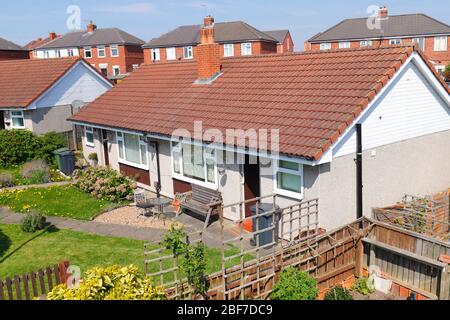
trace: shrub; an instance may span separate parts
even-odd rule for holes
[[[40,213],[36,212],[30,212],[25,215],[25,216],[21,221],[21,230],[27,233],[35,233],[36,231],[43,230],[45,227],[46,219],[47,218]]]
[[[294,268],[288,268],[281,273],[280,280],[274,285],[273,291],[271,295],[271,299],[276,300],[313,300],[317,298],[318,294],[317,281],[306,273]]]
[[[51,181],[51,177],[50,168],[47,163],[43,160],[34,160],[24,164],[21,170],[21,174],[23,178],[27,179],[30,184],[38,184],[47,183]]]
[[[94,268],[86,272],[86,277],[79,285],[69,289],[66,284],[60,285],[54,288],[47,296],[47,300],[165,300],[166,298],[163,288],[153,286],[151,278],[142,276],[139,272],[137,267],[132,265],[127,267],[113,266],[105,268]]]
[[[88,193],[97,198],[107,200],[113,202],[119,202],[125,200],[133,201],[134,195],[134,191],[137,187],[137,183],[116,171],[110,168],[97,168],[91,167],[86,170],[76,170],[72,176],[77,180],[75,185],[81,190]]]
[[[35,154],[34,159],[44,159],[48,163],[56,167],[56,161],[53,152],[59,149],[63,148],[68,147],[68,142],[64,136],[55,132],[50,132],[43,135],[36,137],[36,140],[39,147]]]
[[[171,250],[174,255],[177,256],[182,253],[186,250],[186,245],[185,241],[187,236],[185,231],[184,231],[182,226],[176,223],[174,223],[170,225],[170,230],[164,235],[163,242],[168,250]]]
[[[369,285],[369,281],[371,281],[367,278],[359,278],[354,285],[353,284],[352,290],[359,293],[363,295],[367,295],[372,293],[376,290],[373,289],[373,284],[371,285]]]
[[[39,147],[35,137],[30,131],[22,130],[0,130],[0,166],[5,167],[20,165],[27,161],[35,158],[36,151]]]
[[[335,286],[328,291],[324,298],[324,300],[353,300],[353,298],[350,292],[341,286]]]
[[[445,68],[444,74],[443,74],[446,80],[446,81],[450,81],[450,63],[448,66],[447,64],[446,70]]]
[[[92,161],[98,161],[98,157],[97,153],[91,153],[90,155],[89,153],[88,159]]]
[[[0,188],[6,188],[13,187],[14,183],[13,182],[13,175],[9,173],[1,173],[0,176]]]

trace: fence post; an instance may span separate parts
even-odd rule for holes
[[[66,284],[69,277],[68,268],[70,265],[71,264],[67,261],[66,261],[59,263],[58,267],[60,281],[61,283],[59,284]]]
[[[450,271],[449,267],[448,267],[441,269],[441,279],[439,289],[439,300],[448,300],[450,297],[450,291],[449,293],[450,285]]]

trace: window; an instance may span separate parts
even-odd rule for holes
[[[193,59],[193,47],[191,46],[187,46],[189,47],[184,47],[183,50],[184,59]]]
[[[12,128],[15,129],[23,129],[25,128],[24,121],[24,116],[23,111],[11,111],[11,116]]]
[[[444,37],[435,37],[434,40],[434,51],[447,51],[447,37],[443,36]]]
[[[389,42],[390,45],[400,45],[402,42],[402,40],[400,39],[390,39]]]
[[[113,75],[115,76],[119,76],[121,74],[120,71],[120,66],[113,66]]]
[[[148,170],[148,150],[147,144],[144,137],[137,135],[119,132],[117,132],[117,137],[119,156],[119,160],[124,163],[132,166]]]
[[[280,160],[276,169],[276,175],[275,188],[276,192],[282,195],[298,198],[303,196],[303,166],[298,163]]]
[[[320,50],[330,50],[331,48],[331,43],[321,43],[320,46]]]
[[[414,43],[418,44],[419,48],[423,51],[425,51],[425,39],[423,38],[414,38],[412,39],[413,43]]]
[[[50,56],[50,54],[48,50],[45,50],[44,53],[44,58],[48,59]]]
[[[243,56],[252,55],[252,44],[250,43],[242,43],[241,46],[241,53]]]
[[[74,56],[74,52],[73,49],[68,49],[68,55],[69,57],[73,57]]]
[[[339,48],[342,49],[350,48],[351,47],[351,43],[349,42],[339,42]]]
[[[119,50],[118,45],[111,45],[110,47],[111,57],[119,57]]]
[[[99,64],[99,67],[100,71],[105,77],[108,76],[108,64]]]
[[[84,56],[87,60],[88,59],[92,58],[92,48],[90,47],[85,47],[84,50]]]
[[[172,142],[172,163],[174,175],[194,183],[199,182],[209,185],[216,185],[217,178],[216,157],[216,153],[214,149],[202,147],[204,146],[177,142]]]
[[[86,145],[89,146],[94,147],[94,135],[93,128],[91,127],[85,127],[85,131]]]
[[[225,44],[224,47],[224,57],[233,57],[234,55],[234,44]]]
[[[372,46],[372,41],[370,40],[362,40],[364,41],[360,41],[360,47],[367,47]]]
[[[152,61],[160,61],[161,58],[160,53],[160,49],[158,48],[156,49],[152,49],[151,51],[152,57]]]
[[[166,54],[167,60],[175,60],[176,58],[176,48],[166,48]]]
[[[56,50],[55,53],[56,51],[56,56],[57,58],[61,58],[61,50]]]
[[[98,46],[97,49],[98,56],[99,58],[103,58],[106,57],[106,53],[105,46]]]

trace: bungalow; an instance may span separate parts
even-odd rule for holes
[[[69,120],[85,129],[85,153],[98,152],[99,163],[138,177],[141,184],[154,191],[155,181],[161,186],[163,195],[173,197],[176,193],[188,191],[194,184],[221,191],[225,205],[275,193],[282,198],[282,205],[288,205],[296,200],[319,198],[320,226],[329,229],[351,222],[358,216],[371,215],[371,208],[395,202],[405,194],[429,194],[449,187],[450,179],[450,90],[415,46],[395,46],[307,52],[301,53],[220,59],[219,45],[214,41],[214,29],[204,25],[201,31],[201,43],[198,47],[198,61],[144,65],[124,82],[84,108]],[[237,221],[241,213],[232,208],[223,213],[226,218]],[[245,208],[246,217],[251,213]]]
[[[84,103],[88,103],[93,101],[111,88],[112,84],[91,66],[80,58],[66,58],[62,59],[0,61],[0,121],[0,129],[27,129],[37,134],[41,134],[52,131],[62,133],[72,131],[72,124],[65,120],[77,111],[73,108],[79,107]]]

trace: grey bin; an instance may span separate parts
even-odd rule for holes
[[[67,148],[63,148],[55,151],[54,152],[55,157],[58,168],[63,173],[68,176],[71,176],[75,169],[75,156],[74,152]]]
[[[260,203],[259,206],[259,212],[260,216],[256,217],[257,205],[252,206],[250,210],[253,216],[253,232],[256,232],[258,226],[258,230],[262,230],[270,228],[275,222],[275,229],[270,229],[259,233],[259,246],[264,246],[269,244],[273,242],[277,243],[278,239],[279,227],[279,221],[281,217],[281,210],[279,206],[275,206],[275,210],[273,204],[265,203]],[[256,246],[258,243],[256,233],[250,241],[252,246]],[[269,213],[268,215],[260,215],[264,213]],[[259,223],[257,225],[257,219]],[[273,237],[275,234],[275,240]],[[271,215],[270,213],[274,211]],[[275,214],[275,217],[272,215]]]

